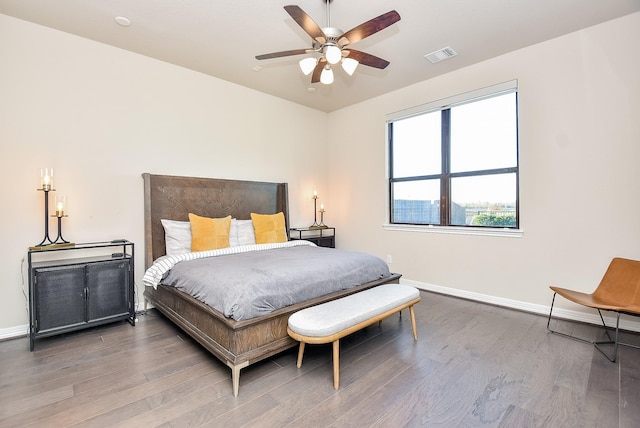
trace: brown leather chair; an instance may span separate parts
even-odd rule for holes
[[[615,362],[618,352],[618,345],[627,346],[640,349],[640,347],[626,343],[621,343],[618,339],[620,315],[625,314],[636,316],[640,316],[640,261],[631,260],[622,258],[614,258],[611,262],[599,285],[593,293],[589,294],[570,290],[554,286],[549,286],[554,293],[547,325],[548,330],[556,334],[592,344],[611,361]],[[556,294],[578,304],[597,309],[609,341],[592,341],[555,331],[550,328],[553,308]],[[617,318],[614,338],[611,337],[601,312],[603,310],[617,312]],[[608,355],[600,346],[605,344],[614,344],[613,356]]]

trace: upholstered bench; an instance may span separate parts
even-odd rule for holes
[[[335,300],[301,310],[291,315],[288,321],[288,334],[294,339],[300,341],[297,366],[301,368],[304,349],[306,343],[317,344],[333,343],[333,356],[334,388],[339,389],[339,342],[341,338],[368,326],[404,309],[409,308],[414,338],[417,341],[417,333],[414,309],[414,305],[420,301],[419,291],[413,287],[401,284],[385,284]]]

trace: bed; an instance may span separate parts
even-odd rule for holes
[[[298,345],[287,333],[287,322],[290,315],[298,310],[383,284],[399,282],[400,274],[392,275],[278,309],[268,314],[254,318],[237,321],[226,316],[221,312],[175,288],[161,283],[155,287],[146,286],[144,293],[145,305],[149,303],[231,369],[233,394],[238,396],[240,370],[254,363]],[[154,261],[166,253],[165,234],[161,219],[187,221],[189,212],[214,218],[230,215],[238,219],[250,219],[250,213],[276,214],[280,212],[284,214],[286,229],[289,230],[288,193],[287,183],[276,183],[149,174],[144,173],[145,269],[149,268]]]

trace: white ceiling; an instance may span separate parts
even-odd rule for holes
[[[640,0],[334,0],[331,4],[331,25],[345,31],[394,8],[402,17],[399,22],[353,45],[357,49],[388,60],[391,64],[383,70],[360,66],[351,78],[338,67],[333,85],[310,84],[310,76],[301,75],[297,62],[305,56],[297,56],[259,61],[254,58],[259,54],[311,47],[311,39],[283,9],[284,5],[297,4],[321,27],[327,27],[326,5],[323,0],[0,0],[0,13],[12,16],[188,68],[323,111],[329,112],[495,56],[635,12],[640,11]],[[448,46],[456,50],[458,56],[436,64],[428,62],[423,55]],[[128,27],[119,26],[113,19],[118,16],[128,17],[132,24]],[[257,64],[263,68],[257,72],[253,70]],[[307,90],[311,87],[317,88],[314,93]]]

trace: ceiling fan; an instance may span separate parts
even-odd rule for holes
[[[255,56],[256,60],[263,60],[310,53],[314,56],[302,59],[299,64],[302,71],[305,75],[311,74],[311,83],[318,83],[331,84],[333,80],[332,65],[342,64],[343,69],[351,76],[359,64],[381,69],[385,68],[389,65],[388,61],[370,54],[350,48],[351,45],[363,39],[384,29],[400,20],[400,15],[394,10],[388,12],[361,24],[346,32],[331,26],[330,19],[330,4],[332,0],[323,0],[327,5],[327,26],[322,28],[307,14],[299,7],[295,5],[284,6],[285,10],[312,39],[312,48],[291,50],[259,55]]]

